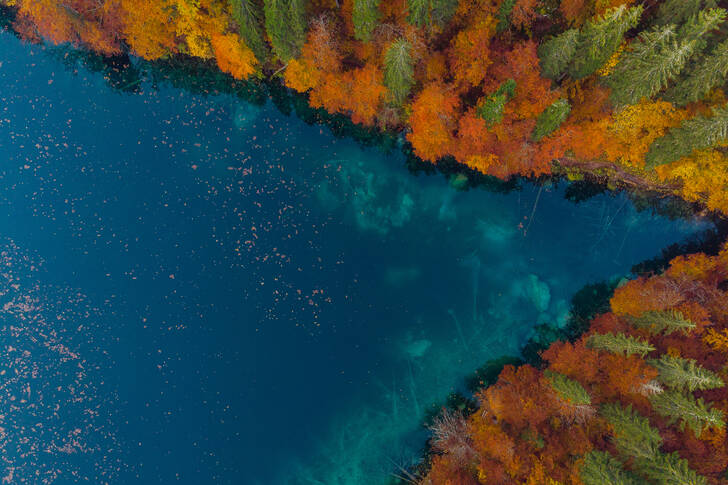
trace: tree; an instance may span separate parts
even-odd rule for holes
[[[685,318],[681,312],[672,310],[666,311],[648,311],[637,317],[628,317],[631,324],[638,328],[643,328],[648,330],[655,335],[662,333],[668,335],[680,331],[686,334],[697,326],[695,323]]]
[[[451,148],[459,103],[459,98],[442,84],[435,83],[426,86],[418,95],[412,104],[411,114],[409,120],[412,131],[407,135],[407,139],[411,142],[416,154],[422,158],[433,162],[449,153]]]
[[[354,0],[352,16],[352,20],[354,28],[354,37],[358,40],[365,42],[370,42],[374,30],[378,24],[380,15],[379,8],[380,0]]]
[[[616,354],[623,354],[627,356],[636,354],[643,357],[656,349],[647,341],[638,337],[629,336],[622,333],[615,334],[611,333],[602,334],[596,333],[589,337],[587,341],[587,346],[599,350],[604,350]]]
[[[584,485],[637,485],[640,483],[638,479],[623,469],[622,463],[610,454],[606,452],[594,450],[585,455],[584,459],[580,472],[580,477]]]
[[[650,98],[667,86],[669,82],[678,76],[692,56],[704,49],[705,43],[702,37],[725,21],[726,13],[724,9],[712,9],[705,11],[701,11],[698,16],[691,18],[676,34],[674,25],[669,25],[647,32],[641,33],[637,41],[632,43],[632,49],[623,55],[612,73],[608,76],[607,81],[612,89],[612,100],[618,106],[634,104],[645,97]]]
[[[574,56],[576,52],[579,33],[578,29],[570,29],[542,43],[538,50],[542,72],[545,77],[553,80],[557,80],[563,75]]]
[[[682,431],[686,426],[693,430],[696,436],[700,437],[704,429],[708,427],[723,428],[725,423],[722,411],[718,409],[711,409],[711,403],[706,404],[701,397],[696,400],[692,394],[687,394],[674,390],[669,390],[662,393],[652,395],[649,398],[654,410],[660,415],[669,419],[671,424],[678,422]]]
[[[388,88],[393,101],[397,105],[402,105],[409,94],[411,89],[414,84],[414,63],[411,53],[411,45],[406,39],[402,38],[393,42],[386,51],[384,59],[384,84]]]
[[[485,120],[489,127],[501,123],[503,116],[503,111],[506,103],[515,95],[516,83],[513,79],[509,79],[503,82],[495,92],[479,102],[476,108],[476,114],[480,117]]]
[[[650,479],[659,484],[670,485],[707,485],[707,479],[699,475],[693,470],[689,468],[689,464],[687,460],[680,458],[678,453],[674,452],[669,454],[661,453],[656,454],[652,460],[639,462],[637,465],[640,471]]]
[[[623,407],[617,403],[609,403],[602,406],[600,413],[610,424],[614,438],[614,443],[618,451],[626,458],[634,458],[638,460],[651,460],[658,454],[663,441],[658,431],[650,425],[649,420],[634,410],[630,405]]]
[[[702,8],[715,8],[717,5],[715,0],[665,0],[660,6],[656,18],[656,23],[663,25],[671,24],[678,25],[695,16],[700,12]]]
[[[565,401],[575,406],[591,404],[591,398],[589,394],[580,383],[562,374],[548,370],[547,369],[544,373],[549,383],[556,393]]]
[[[239,36],[232,34],[213,34],[211,37],[211,45],[218,65],[221,70],[230,74],[237,79],[245,79],[255,72],[255,67],[257,63],[256,59],[252,51],[240,42]]]
[[[713,108],[712,116],[708,117],[700,115],[684,122],[679,126],[668,131],[666,135],[654,141],[646,156],[646,166],[649,168],[673,162],[689,155],[696,150],[702,150],[713,147],[728,139],[728,103],[721,107]]]
[[[626,32],[637,25],[642,14],[642,6],[628,8],[623,5],[607,12],[603,15],[588,21],[579,33],[574,56],[568,68],[569,75],[577,80],[589,76],[601,67],[610,59],[622,42]]]
[[[715,48],[710,54],[705,57],[693,68],[689,72],[686,78],[665,93],[665,98],[680,106],[702,99],[714,88],[720,85],[725,79],[728,72],[728,41],[724,41]]]
[[[501,32],[510,28],[511,24],[511,15],[517,0],[503,0],[499,7],[499,9],[496,17],[498,21],[497,28],[497,32]]]
[[[256,0],[231,0],[232,11],[233,17],[238,24],[240,34],[245,43],[253,52],[258,60],[262,63],[267,57],[268,53],[268,49],[263,39],[263,25],[262,27],[263,13],[261,7]]]
[[[539,141],[546,136],[558,129],[568,116],[571,110],[571,106],[567,100],[562,98],[556,101],[544,110],[539,116],[536,121],[536,125],[532,134],[533,141]]]
[[[696,360],[690,359],[686,359],[665,354],[658,359],[651,359],[647,362],[659,371],[658,380],[664,384],[676,390],[685,391],[705,390],[719,388],[724,386],[723,382],[717,374],[697,364]]]
[[[264,6],[265,22],[265,27],[276,55],[282,62],[287,62],[298,55],[305,39],[305,29],[306,25],[304,0],[265,0]]]
[[[408,21],[412,24],[422,28],[426,27],[429,32],[436,28],[440,29],[446,24],[455,12],[458,4],[457,0],[407,0],[407,6],[409,14]]]
[[[479,85],[483,80],[491,63],[490,43],[495,33],[495,20],[492,16],[488,16],[484,19],[476,22],[459,32],[453,40],[448,54],[453,76],[455,80],[464,84],[468,87]]]

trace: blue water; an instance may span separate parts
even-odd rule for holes
[[[420,425],[426,408],[462,386],[464,377],[492,357],[517,354],[537,323],[564,324],[572,295],[585,284],[627,276],[631,266],[710,226],[704,220],[672,220],[635,209],[624,195],[600,195],[576,205],[564,198],[565,186],[539,186],[524,182],[516,192],[460,191],[444,175],[416,176],[407,171],[403,155],[364,147],[277,111],[271,102],[259,108],[227,95],[201,97],[178,89],[141,84],[139,94],[120,94],[107,87],[101,74],[68,70],[42,50],[0,34],[0,335],[2,342],[0,401],[0,473],[13,483],[372,484],[386,480],[396,464],[416,460],[427,436]]]

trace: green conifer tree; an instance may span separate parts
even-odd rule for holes
[[[585,455],[584,459],[580,472],[580,477],[584,485],[637,485],[640,483],[637,478],[623,469],[622,463],[607,452],[593,450]]]
[[[562,374],[548,370],[545,370],[544,374],[555,392],[565,401],[575,406],[591,404],[591,398],[589,394],[580,383]]]
[[[725,424],[723,413],[718,409],[711,409],[710,403],[706,404],[702,398],[696,400],[692,394],[687,394],[673,390],[669,390],[662,393],[652,395],[649,398],[654,410],[660,415],[669,419],[671,423],[679,422],[681,431],[687,426],[699,437],[705,428],[710,427],[723,428]]]
[[[579,34],[575,50],[575,54],[568,68],[569,75],[577,80],[589,76],[605,64],[616,51],[622,42],[626,32],[637,25],[643,11],[641,5],[629,8],[623,5],[608,11],[603,15],[588,21]]]
[[[558,129],[568,116],[571,110],[571,106],[567,100],[562,98],[556,101],[544,110],[539,116],[536,121],[536,125],[532,134],[532,140],[538,141]]]
[[[442,28],[450,19],[455,12],[457,5],[457,0],[407,0],[407,5],[409,13],[408,20],[411,24],[423,28],[427,28],[430,32],[434,27]]]
[[[658,379],[660,382],[676,390],[686,391],[705,390],[719,388],[724,386],[723,382],[717,374],[697,364],[695,360],[672,356],[665,354],[658,359],[651,359],[647,362],[659,371]]]
[[[587,341],[587,346],[599,350],[607,351],[616,354],[622,354],[628,356],[637,354],[643,357],[656,349],[646,340],[621,333],[616,334],[610,333],[603,334],[595,333]]]
[[[306,21],[305,16],[305,0],[265,0],[264,6],[265,22],[265,27],[276,55],[281,61],[286,62],[298,55],[305,40]]]
[[[496,18],[498,21],[496,28],[496,32],[502,32],[510,28],[511,24],[511,20],[512,12],[517,0],[503,0],[499,8]]]
[[[379,6],[380,0],[354,0],[352,18],[354,29],[354,37],[358,40],[365,42],[370,42],[373,31],[377,27],[380,17]]]
[[[503,113],[506,103],[512,99],[515,93],[516,83],[513,79],[508,79],[502,83],[494,93],[480,100],[476,108],[476,114],[487,122],[488,126],[492,126],[502,121]]]
[[[688,461],[681,458],[677,452],[667,454],[660,452],[655,455],[652,460],[639,461],[635,464],[637,469],[649,479],[654,482],[661,485],[707,485],[707,481],[705,477],[699,475],[689,467]]]
[[[630,323],[637,328],[643,328],[656,335],[662,333],[668,335],[681,330],[685,335],[696,327],[695,323],[685,318],[681,312],[672,310],[666,311],[648,311],[637,317],[629,317]]]
[[[702,8],[715,8],[717,5],[715,0],[664,0],[661,4],[656,17],[656,22],[661,25],[673,24],[677,25],[681,24],[690,18],[698,14]]]
[[[671,129],[662,137],[653,142],[646,156],[646,167],[651,168],[656,166],[673,162],[691,154],[693,151],[711,148],[728,139],[728,103],[721,107],[713,109],[712,116],[708,117],[700,115],[684,122],[679,126]]]
[[[578,29],[570,29],[544,42],[539,48],[538,51],[543,76],[553,80],[558,80],[564,73],[575,55],[579,33]]]
[[[256,0],[231,0],[232,11],[233,17],[238,24],[240,34],[246,45],[251,49],[258,60],[262,62],[268,57],[268,49],[263,39],[263,28],[262,23],[263,15],[261,7]]]
[[[612,89],[612,101],[618,106],[634,104],[645,98],[650,98],[667,86],[669,82],[678,76],[692,56],[701,51],[705,46],[704,35],[717,27],[725,20],[726,12],[722,9],[709,9],[692,18],[676,33],[674,25],[669,25],[647,32],[641,33],[638,39],[631,44],[631,50],[623,54],[614,70],[606,80]]]
[[[402,105],[409,94],[411,89],[414,84],[414,62],[411,55],[411,46],[409,42],[403,38],[395,41],[391,44],[385,53],[384,64],[384,84],[388,88],[393,101],[397,105]]]
[[[687,76],[675,86],[667,92],[665,98],[670,101],[679,106],[683,106],[688,103],[701,100],[714,88],[723,83],[728,73],[728,41],[724,41],[715,48],[711,53],[700,60],[694,68],[690,69]]]
[[[602,406],[600,413],[611,425],[614,438],[614,443],[618,451],[626,458],[633,458],[637,460],[651,460],[657,455],[662,444],[662,438],[657,430],[651,426],[648,419],[632,409],[631,405],[624,407],[617,403],[609,403]]]

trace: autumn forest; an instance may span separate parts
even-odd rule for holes
[[[402,133],[417,157],[435,164],[453,160],[483,174],[501,179],[559,174],[576,181],[588,174],[624,186],[679,196],[704,211],[728,215],[728,1],[717,0],[0,0],[13,14],[12,30],[27,41],[71,45],[109,56],[128,54],[152,61],[182,55],[212,63],[235,79],[276,81],[307,98],[309,106],[349,117],[356,124],[385,132]],[[556,342],[541,354],[542,366],[506,366],[495,383],[476,392],[476,410],[445,410],[432,421],[427,467],[406,478],[416,483],[451,485],[524,483],[533,485],[728,484],[728,445],[726,426],[728,398],[728,246],[715,255],[696,254],[675,258],[665,272],[624,282],[613,292],[609,312],[595,317],[585,332],[570,341]]]

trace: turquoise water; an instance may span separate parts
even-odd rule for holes
[[[0,219],[1,333],[0,441],[2,476],[19,483],[372,484],[386,480],[397,465],[416,461],[427,437],[421,425],[426,409],[462,387],[466,376],[492,357],[517,354],[537,323],[565,324],[572,295],[586,284],[626,276],[631,266],[711,226],[703,220],[669,220],[647,211],[638,212],[624,195],[602,194],[576,205],[565,198],[566,186],[522,184],[515,191],[457,190],[457,182],[442,175],[412,175],[402,155],[364,147],[279,112],[270,102],[258,107],[227,95],[201,96],[143,81],[134,95],[111,91],[101,74],[68,69],[37,46],[29,46],[4,33],[0,37]]]

